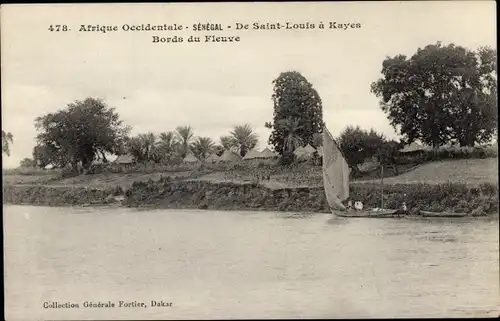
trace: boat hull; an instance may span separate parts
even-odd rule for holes
[[[372,211],[368,210],[354,211],[336,211],[332,210],[332,214],[336,216],[342,217],[355,218],[389,218],[398,217],[402,215],[403,214],[400,214],[398,210],[390,210]]]
[[[461,213],[443,212],[436,212],[424,211],[420,211],[420,215],[423,217],[465,217],[469,215],[466,213]]]

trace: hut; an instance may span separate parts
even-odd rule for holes
[[[251,149],[243,158],[243,160],[253,160],[257,159],[262,158],[262,153],[255,149]]]
[[[294,153],[297,158],[302,159],[311,159],[313,156],[315,151],[317,151],[309,144],[304,147],[299,147],[295,149]]]
[[[130,166],[136,163],[135,158],[135,157],[129,154],[124,154],[126,155],[120,155],[115,159],[114,163],[119,165],[126,166]]]
[[[205,159],[206,162],[209,163],[216,163],[220,161],[220,157],[218,156],[214,153],[212,154]]]
[[[195,157],[193,153],[188,153],[184,159],[183,160],[184,163],[195,163],[199,162],[198,158]]]
[[[425,146],[415,142],[412,143],[405,146],[400,151],[400,153],[405,154],[416,154],[421,153],[425,151],[431,149],[427,146]]]
[[[271,151],[267,146],[261,153],[261,157],[266,159],[270,159],[278,157],[278,156],[275,152]]]
[[[235,153],[231,151],[227,150],[225,150],[223,154],[219,157],[219,161],[224,162],[237,162],[241,160],[241,157]]]

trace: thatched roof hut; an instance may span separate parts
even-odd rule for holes
[[[237,154],[231,151],[227,150],[225,150],[223,154],[219,157],[219,160],[223,162],[237,162],[241,160],[241,157]]]
[[[266,147],[261,153],[261,157],[264,158],[271,158],[278,157],[278,154],[270,150],[270,149]]]
[[[218,156],[214,153],[212,154],[211,155],[207,157],[205,161],[209,163],[215,163],[220,161],[220,157]]]
[[[243,160],[248,160],[262,158],[262,153],[255,149],[251,149],[243,158]]]
[[[199,162],[198,158],[195,157],[194,154],[190,153],[189,152],[183,160],[184,163],[194,163]]]
[[[430,147],[422,145],[416,142],[414,142],[406,146],[399,151],[402,153],[409,153],[422,152],[431,149]]]
[[[304,147],[299,147],[295,149],[294,153],[296,157],[301,158],[312,158],[315,151],[317,151],[309,144]]]
[[[135,157],[129,154],[125,154],[127,155],[120,155],[115,159],[114,163],[119,164],[131,164],[135,163]]]

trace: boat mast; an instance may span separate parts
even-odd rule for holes
[[[384,203],[383,198],[384,194],[384,190],[383,175],[383,169],[384,167],[382,163],[381,166],[381,209],[383,209]]]

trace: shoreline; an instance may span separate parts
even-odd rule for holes
[[[172,180],[167,177],[156,181],[142,182],[134,182],[131,187],[125,190],[119,187],[103,189],[81,186],[20,185],[3,185],[3,203],[14,205],[51,206],[62,207],[74,206],[81,207],[99,207],[152,209],[193,209],[231,211],[261,211],[315,213],[330,214],[323,187],[305,187],[272,189],[257,183],[212,182],[197,180]],[[416,214],[419,210],[436,212],[447,211],[461,213],[467,213],[466,217],[479,217],[495,215],[498,211],[498,185],[488,184],[478,187],[450,183],[438,185],[422,184],[397,184],[384,188],[384,202],[387,208],[397,208],[405,201],[411,214]],[[351,195],[353,199],[361,199],[367,208],[378,207],[380,200],[380,190],[376,184],[351,184]]]

